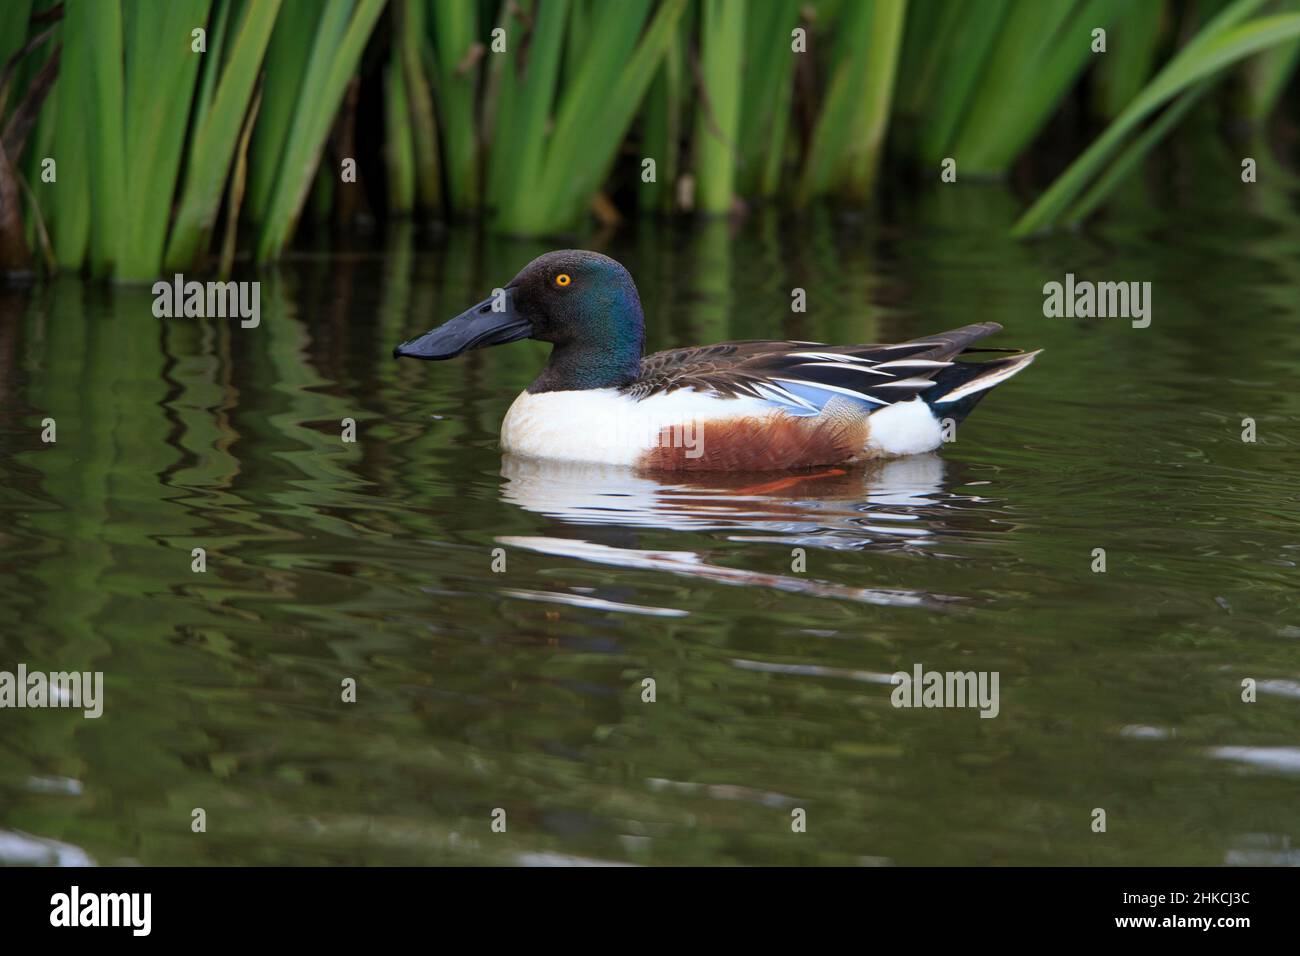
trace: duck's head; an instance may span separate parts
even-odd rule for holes
[[[562,250],[537,257],[492,296],[432,330],[395,347],[393,356],[435,360],[449,359],[469,350],[530,338],[553,343],[552,354],[542,375],[528,389],[532,392],[616,387],[630,383],[638,377],[644,340],[644,319],[636,287],[628,271],[619,262],[598,253],[581,250]]]

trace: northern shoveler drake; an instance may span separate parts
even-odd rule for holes
[[[894,345],[834,345],[797,341],[739,341],[644,354],[644,319],[639,296],[629,271],[610,257],[588,251],[565,249],[533,259],[505,288],[435,329],[395,347],[394,356],[444,361],[469,350],[531,338],[554,344],[545,369],[508,410],[500,432],[503,450],[519,456],[660,470],[763,471],[825,466],[929,452],[943,443],[945,419],[959,423],[988,391],[1028,366],[1039,353],[1008,349],[970,349],[972,343],[1002,329],[997,323],[984,322]],[[958,362],[956,356],[975,351],[1011,353],[983,362]]]

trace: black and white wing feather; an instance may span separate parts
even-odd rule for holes
[[[972,324],[955,330],[899,344],[839,346],[790,341],[746,341],[654,353],[643,360],[640,378],[623,390],[638,399],[687,387],[725,397],[751,397],[777,403],[804,414],[814,414],[834,396],[844,396],[874,408],[910,399],[934,387],[937,374],[953,366],[955,357],[967,349],[970,344],[1001,329],[997,323]]]

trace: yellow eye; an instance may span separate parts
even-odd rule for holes
[[[571,281],[571,277],[567,274],[558,274],[555,279],[556,286],[565,287],[569,285]]]

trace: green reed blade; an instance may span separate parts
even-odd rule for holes
[[[867,53],[871,48],[875,0],[846,8],[843,19],[838,21],[829,82],[818,114],[811,141],[804,157],[802,172],[795,198],[798,204],[803,205],[831,189],[841,168],[856,126],[855,107],[866,83]]]
[[[385,160],[387,172],[388,206],[391,211],[400,215],[409,215],[414,208],[415,184],[414,149],[406,91],[406,83],[400,50],[395,50],[385,68]]]
[[[686,93],[685,53],[689,43],[684,18],[668,44],[663,61],[647,94],[642,116],[642,160],[650,158],[655,160],[655,179],[650,182],[641,181],[642,167],[638,165],[637,197],[639,208],[669,213],[673,208],[679,171],[684,105]]]
[[[122,239],[114,275],[126,281],[146,281],[156,278],[161,264],[192,98],[201,58],[212,54],[192,52],[191,30],[206,23],[211,0],[179,0],[163,5],[127,0],[129,30],[126,61],[125,169],[130,172],[125,181],[127,218],[119,224]]]
[[[236,0],[213,0],[214,10],[208,35],[208,52],[202,58],[199,82],[199,88],[192,115],[191,125],[196,127],[202,124],[210,107],[215,88],[223,63],[223,56],[231,19],[231,11],[236,5]]]
[[[591,34],[583,61],[575,65],[559,92],[553,131],[545,147],[541,188],[535,196],[525,196],[524,219],[559,219],[574,222],[603,179],[604,166],[598,176],[590,177],[589,170],[605,154],[598,142],[610,140],[601,116],[612,108],[625,107],[629,120],[640,102],[628,104],[618,89],[621,73],[627,68],[650,11],[650,0],[630,0],[618,6],[603,4],[596,8],[594,20],[584,26]],[[622,128],[614,136],[614,149],[622,135]],[[571,28],[579,27],[570,15]]]
[[[1077,226],[1089,217],[1105,200],[1109,195],[1137,166],[1145,156],[1186,114],[1204,95],[1212,86],[1211,81],[1204,81],[1183,94],[1162,112],[1158,118],[1126,147],[1123,152],[1080,200],[1072,206],[1062,220],[1064,225]]]
[[[565,35],[560,82],[562,86],[572,82],[579,65],[584,61],[585,55],[594,33],[586,27],[595,20],[596,12],[595,5],[603,0],[569,0],[570,12],[570,23]]]
[[[782,45],[772,81],[774,88],[770,93],[772,105],[765,120],[759,117],[754,121],[761,127],[755,134],[755,149],[766,138],[761,167],[756,170],[758,178],[750,191],[767,200],[776,194],[781,184],[787,159],[787,135],[790,124],[794,82],[795,54],[791,48],[792,32],[799,19],[798,6],[793,0],[788,7],[778,4],[774,13],[773,37],[779,37]],[[751,74],[765,70],[760,63],[746,65],[747,72]],[[742,164],[746,163],[748,152],[742,145]]]
[[[271,205],[258,243],[257,258],[263,261],[277,257],[291,237],[310,189],[321,151],[350,79],[357,67],[365,44],[387,0],[359,0],[341,36],[333,43],[333,12],[344,8],[342,4],[327,6],[302,86],[302,92],[287,141]]]
[[[430,0],[429,11],[433,34],[433,47],[437,67],[434,86],[441,127],[445,166],[448,182],[448,206],[457,212],[477,207],[480,201],[478,133],[475,112],[480,67],[476,64],[468,66],[466,60],[472,46],[478,39],[478,21],[476,5],[468,2],[449,2]]]
[[[229,184],[226,202],[228,212],[225,228],[225,234],[219,259],[218,276],[225,281],[231,274],[236,251],[238,233],[239,213],[246,184],[248,150],[261,102],[260,89],[250,106],[239,140]]]
[[[742,58],[744,46],[744,6],[734,0],[701,0],[700,19],[700,88],[696,107],[695,140],[696,208],[705,214],[718,214],[730,211],[734,198],[734,183],[739,154],[739,138],[742,85]]]
[[[194,134],[177,213],[166,250],[165,260],[168,271],[182,271],[193,266],[204,248],[215,222],[230,169],[231,157],[236,147],[253,91],[280,7],[280,0],[259,0],[245,6],[243,18],[232,35],[226,69],[221,73],[209,112]]]
[[[626,47],[630,4],[619,8],[619,21],[612,23],[606,6],[590,51],[575,80],[564,92],[549,146],[540,192],[544,204],[530,208],[523,222],[525,234],[539,235],[575,224],[607,175],[617,150],[627,132],[671,40],[687,0],[663,0],[644,33],[631,29],[630,42],[636,48]]]
[[[951,60],[961,31],[969,25],[967,21],[981,22],[969,16],[970,4],[957,0],[911,0],[900,55],[898,87],[896,94],[896,114],[912,118],[933,105],[935,84],[951,67]]]
[[[7,63],[11,56],[23,46],[28,38],[28,21],[31,13],[32,0],[8,0],[0,5],[0,65]],[[11,161],[17,157],[10,157]]]
[[[519,231],[526,205],[540,205],[544,198],[536,194],[543,175],[546,143],[544,132],[551,113],[568,13],[566,0],[551,0],[536,9],[533,32],[529,40],[526,71],[522,80],[516,74],[521,42],[502,55],[495,109],[491,123],[491,147],[488,204],[496,210],[498,224],[507,232]],[[522,39],[515,30],[509,30],[507,35]]]
[[[908,0],[875,0],[871,28],[871,46],[866,55],[866,80],[861,92],[861,99],[854,114],[854,127],[844,156],[845,176],[843,191],[851,198],[865,200],[872,191],[890,115],[895,77]]]
[[[92,274],[105,277],[111,273],[118,253],[122,225],[131,213],[125,204],[123,34],[121,5],[115,0],[68,0],[65,4],[65,28],[69,35],[84,34],[85,71],[75,74],[81,82],[80,99],[69,100],[82,106],[74,121],[86,124],[86,151],[77,161],[93,158],[89,171],[91,221],[88,258]]]
[[[935,60],[936,64],[923,104],[926,110],[919,140],[919,151],[924,163],[932,167],[950,154],[957,131],[980,87],[980,80],[1003,23],[1009,4],[1008,0],[982,0],[977,4],[969,2],[951,5],[963,14],[950,33],[950,43]]]
[[[1037,0],[1013,0],[999,37],[987,61],[987,65],[951,152],[963,172],[979,175],[1002,175],[1048,121],[1052,112],[1096,55],[1091,50],[1091,30],[1109,26],[1123,0],[1085,0],[1071,4],[1050,4]]]
[[[258,223],[264,220],[270,208],[274,189],[307,67],[322,19],[333,9],[335,18],[348,12],[334,1],[323,3],[318,0],[283,0],[269,44],[265,50],[266,74],[259,119],[251,145],[249,177],[246,199],[250,218]]]
[[[1157,75],[1089,148],[1054,182],[1013,227],[1012,236],[1022,237],[1038,232],[1054,224],[1111,159],[1129,133],[1148,115],[1178,94],[1228,66],[1262,50],[1300,37],[1300,14],[1290,14],[1240,22],[1249,11],[1259,6],[1260,0],[1241,0],[1213,20]]]
[[[1166,8],[1162,0],[1147,0],[1147,2],[1125,4],[1121,7],[1108,38],[1108,50],[1100,65],[1096,88],[1098,111],[1108,119],[1118,115],[1138,93],[1151,76],[1161,41]]]
[[[60,73],[47,107],[56,108],[53,132],[48,149],[40,151],[52,160],[56,182],[45,182],[41,176],[43,165],[41,158],[33,154],[33,183],[45,213],[46,224],[51,230],[56,263],[60,270],[79,270],[84,263],[89,241],[91,215],[90,200],[90,165],[87,152],[87,134],[82,103],[85,87],[89,84],[87,48],[91,39],[81,31],[70,31],[64,23],[59,30],[64,39]]]
[[[1007,162],[1007,141],[1018,134],[1023,126],[1020,111],[1029,81],[1037,85],[1061,83],[1065,70],[1053,69],[1053,64],[1065,61],[1080,68],[1089,52],[1086,42],[1081,50],[1059,48],[1052,42],[1061,27],[1069,21],[1075,3],[1045,3],[1040,0],[1010,0],[987,57],[951,148],[963,173],[1001,173]]]
[[[1300,62],[1300,41],[1278,45],[1262,52],[1250,64],[1247,72],[1248,90],[1248,109],[1250,117],[1257,123],[1263,122],[1274,110],[1289,84]],[[1280,7],[1291,12],[1300,11],[1300,0],[1285,0]]]
[[[521,61],[519,53],[521,42],[517,42],[504,53],[489,58],[480,120],[484,142],[486,164],[485,205],[492,207],[502,203],[509,197],[513,182],[506,154],[515,146],[516,118],[521,87]],[[538,17],[533,14],[532,0],[521,0],[516,4],[503,3],[496,25],[518,40],[537,35]],[[526,26],[524,18],[534,27],[530,32]],[[431,64],[430,73],[437,68]]]
[[[440,147],[433,100],[422,67],[422,51],[430,44],[425,34],[424,10],[419,0],[402,0],[401,10],[404,26],[400,39],[400,53],[404,82],[404,90],[410,129],[415,194],[413,201],[426,210],[437,209],[442,197]]]
[[[24,152],[28,138],[57,79],[61,53],[56,48],[51,55],[45,55],[49,36],[36,50],[24,55],[21,50],[14,57],[30,58],[39,62],[38,68],[31,72],[16,89],[12,109],[6,109],[5,89],[0,89],[0,134],[7,155],[16,168]],[[9,67],[19,66],[16,62],[10,62]]]

